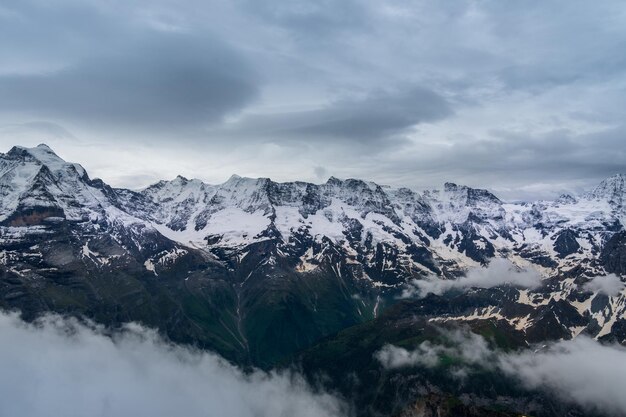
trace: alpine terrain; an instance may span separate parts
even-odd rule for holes
[[[159,182],[141,190],[118,189],[88,175],[80,165],[64,161],[44,144],[31,148],[16,146],[0,156],[0,307],[18,311],[29,321],[47,312],[86,318],[113,328],[132,321],[155,328],[172,341],[214,351],[239,366],[269,369],[298,366],[310,381],[339,393],[351,403],[356,415],[371,416],[592,415],[603,410],[588,410],[518,384],[501,372],[472,363],[476,371],[460,380],[448,376],[461,359],[443,354],[444,367],[425,367],[418,373],[410,367],[382,367],[381,351],[392,346],[414,349],[426,342],[453,343],[450,333],[470,331],[483,336],[492,348],[507,351],[533,348],[549,342],[583,337],[626,345],[626,292],[621,277],[626,275],[626,175],[616,174],[581,195],[564,195],[553,201],[505,202],[487,190],[447,183],[441,188],[418,192],[405,188],[392,188],[363,180],[330,178],[323,184],[300,182],[277,183],[268,178],[245,178],[234,175],[224,183],[215,185],[181,177]]]

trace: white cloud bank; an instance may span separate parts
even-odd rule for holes
[[[491,354],[488,344],[485,339],[480,336],[470,332],[464,332],[460,330],[442,331],[442,335],[447,339],[449,345],[442,345],[434,344],[429,341],[422,342],[415,351],[409,351],[403,348],[391,345],[385,345],[380,351],[376,352],[374,356],[385,368],[390,369],[419,365],[431,368],[437,366],[440,362],[440,356],[444,355],[458,358],[469,364],[484,363],[486,358]]]
[[[429,294],[433,294],[440,295],[453,289],[482,288],[490,288],[506,284],[518,287],[529,288],[538,288],[541,284],[542,276],[536,270],[530,269],[520,269],[507,259],[497,258],[491,261],[487,267],[480,267],[469,270],[465,276],[455,279],[449,280],[434,276],[430,276],[422,280],[413,280],[403,292],[402,297],[406,298],[415,296],[424,297]]]
[[[624,289],[625,285],[617,275],[613,274],[609,274],[605,276],[598,276],[594,277],[589,281],[583,285],[583,289],[595,293],[600,293],[604,294],[608,296],[614,297],[620,294]]]
[[[499,366],[507,373],[516,376],[530,388],[549,388],[565,399],[591,408],[595,408],[620,415],[626,414],[626,397],[623,390],[626,385],[626,349],[618,345],[604,345],[585,337],[580,337],[570,341],[561,341],[542,351],[535,353],[528,351],[520,354],[502,356]]]
[[[298,375],[286,373],[280,374],[257,371],[247,375],[215,355],[165,343],[154,331],[132,324],[110,337],[104,334],[102,327],[82,325],[73,320],[50,315],[35,325],[24,323],[14,314],[0,313],[0,415],[37,417],[50,416],[109,416],[122,417],[129,416],[242,417],[341,416],[344,411],[344,404],[329,394],[313,392]]]
[[[490,369],[499,370],[519,380],[527,387],[532,389],[549,390],[555,393],[563,400],[572,402],[588,408],[619,415],[626,415],[626,397],[623,390],[626,385],[626,348],[619,345],[603,345],[589,338],[582,336],[572,340],[556,342],[537,351],[527,350],[514,353],[505,353],[490,349],[483,337],[467,332],[454,331],[442,333],[451,345],[434,345],[426,341],[412,351],[395,346],[387,345],[375,354],[382,366],[389,369],[413,366],[433,368],[439,365],[441,355],[452,356],[460,359],[467,364],[475,364]],[[465,373],[469,372],[467,368],[460,368]],[[450,371],[459,372],[458,368]]]

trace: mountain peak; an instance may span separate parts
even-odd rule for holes
[[[623,184],[626,180],[626,174],[618,173],[617,173],[602,181],[599,185],[607,184],[614,185],[619,185]]]
[[[48,145],[43,143],[31,148],[20,146],[15,146],[9,150],[10,151],[6,154],[13,157],[24,158],[31,160],[35,160],[42,164],[47,166],[50,168],[54,168],[66,163],[63,159],[58,156]]]
[[[460,186],[455,183],[451,182],[445,182],[444,185],[444,191],[449,192],[455,192],[461,190],[465,190],[469,187],[464,186]]]
[[[264,177],[254,178],[248,177],[244,177],[234,174],[226,181],[221,185],[226,187],[235,186],[241,186],[245,187],[262,185],[272,181],[268,178]]]
[[[39,149],[45,150],[49,152],[54,153],[54,152],[51,148],[51,147],[44,143],[41,143],[37,145],[36,148],[41,148]]]
[[[594,199],[605,199],[610,202],[621,203],[626,193],[626,175],[621,173],[617,173],[602,181],[588,196]]]
[[[189,182],[189,180],[185,177],[181,175],[177,175],[176,177],[172,182],[176,183],[180,183],[184,185],[185,184]]]
[[[480,203],[501,204],[501,201],[493,194],[489,191],[485,189],[474,188],[463,185],[458,185],[451,182],[446,182],[444,185],[444,192],[457,196],[457,197],[466,199],[466,203],[473,206]]]

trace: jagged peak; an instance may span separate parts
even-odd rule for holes
[[[607,178],[600,183],[596,188],[601,187],[612,186],[616,186],[623,187],[626,182],[626,174],[618,173]]]
[[[25,158],[38,161],[45,165],[50,165],[66,164],[66,162],[61,158],[47,145],[42,143],[34,147],[15,146],[11,148],[7,154],[8,156]]]
[[[142,193],[149,196],[153,199],[167,199],[176,196],[189,195],[208,192],[208,191],[214,187],[198,179],[189,179],[181,175],[177,175],[174,179],[168,181],[166,180],[161,180],[139,191]]]
[[[473,205],[477,203],[482,201],[486,201],[497,204],[502,204],[499,198],[489,191],[485,189],[475,188],[463,185],[459,185],[451,182],[446,182],[444,185],[444,192],[449,193],[454,195],[459,194],[465,196],[468,204]]]
[[[617,173],[605,179],[586,196],[595,199],[605,199],[612,201],[616,199],[621,200],[626,192],[626,175],[621,173]]]
[[[377,191],[382,190],[381,186],[371,181],[366,181],[361,179],[355,178],[349,178],[342,180],[336,177],[331,176],[324,185],[338,187],[342,189],[353,190],[361,189],[366,188],[372,191]]]
[[[557,203],[562,204],[574,204],[578,201],[577,200],[573,195],[568,193],[564,193],[559,196],[556,200]]]
[[[168,183],[175,187],[187,188],[188,187],[202,187],[207,185],[203,181],[194,178],[190,179],[181,175],[177,175],[174,179],[166,183]]]
[[[416,195],[420,195],[417,192],[407,187],[400,187],[398,188],[390,188],[386,191],[396,194],[403,195],[409,195],[411,196]]]
[[[54,152],[51,147],[44,143],[41,143],[36,146],[36,148],[37,148],[48,151],[49,152],[54,153]]]
[[[221,185],[221,187],[228,187],[246,185],[246,186],[255,185],[261,185],[271,181],[270,178],[262,177],[256,178],[246,177],[240,176],[234,173],[228,180]]]
[[[194,178],[190,179],[182,175],[177,175],[174,179],[170,180],[161,180],[154,184],[148,187],[148,188],[156,186],[164,186],[168,185],[179,186],[184,187],[190,185],[208,185],[201,180]]]
[[[44,143],[41,143],[35,147],[13,146],[6,155],[11,158],[38,163],[40,165],[45,167],[49,170],[57,173],[61,171],[74,170],[82,179],[88,179],[86,171],[80,164],[67,162],[56,154],[49,146]]]
[[[626,174],[622,173],[616,173],[606,179],[605,181],[612,180],[619,180],[617,179],[625,180],[626,178]]]
[[[377,188],[380,186],[379,185],[371,181],[366,181],[361,179],[353,178],[349,178],[344,181],[344,184],[349,185],[353,185],[366,186],[370,188]]]
[[[53,155],[60,159],[52,149],[51,147],[44,143],[41,143],[34,147],[29,147],[17,145],[13,146],[9,152],[9,154],[13,153],[17,153],[26,152],[30,154],[40,154],[43,152],[47,154]]]

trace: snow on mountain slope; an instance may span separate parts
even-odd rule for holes
[[[158,232],[147,222],[120,208],[120,196],[111,188],[99,180],[91,180],[81,165],[66,162],[55,154],[48,146],[42,144],[34,148],[14,147],[6,154],[0,154],[0,243],[5,247],[27,243],[43,233],[58,236],[65,234],[77,240],[73,255],[100,266],[107,265],[109,260],[119,260],[122,252],[149,252],[160,247]],[[100,255],[90,249],[88,244],[113,238],[105,254]]]
[[[609,202],[617,209],[622,207],[626,190],[626,176],[623,174],[616,174],[601,182],[596,188],[584,196],[588,199],[605,200]]]
[[[426,199],[434,211],[437,220],[443,223],[448,222],[455,224],[461,224],[472,218],[470,217],[486,221],[493,221],[501,219],[504,213],[501,201],[487,190],[473,189],[465,186],[461,186],[451,183],[446,183],[443,190],[428,190],[424,193]]]
[[[61,159],[48,147],[42,144],[34,148],[13,147],[7,154],[0,157],[0,189],[2,193],[0,204],[0,221],[6,221],[10,224],[37,222],[37,216],[9,219],[19,209],[48,209],[54,211],[60,217],[75,221],[97,221],[99,217],[110,216],[128,219],[132,217],[113,206],[106,188],[93,186],[85,171],[80,165],[66,162]]]
[[[590,273],[603,273],[600,255],[604,244],[623,228],[624,175],[617,175],[604,181],[595,190],[580,196],[564,196],[555,201],[541,201],[529,203],[504,203],[488,191],[447,183],[442,190],[428,190],[421,194],[405,188],[394,189],[355,179],[342,180],[332,177],[324,185],[300,182],[278,183],[266,178],[255,179],[233,176],[223,184],[213,185],[180,177],[170,181],[161,181],[141,191],[115,190],[98,180],[91,180],[80,165],[65,162],[44,144],[34,148],[15,147],[0,158],[0,220],[9,225],[37,225],[45,219],[64,218],[70,221],[130,225],[157,230],[164,236],[181,244],[200,248],[225,247],[235,249],[268,239],[277,239],[285,246],[298,246],[304,240],[319,244],[327,239],[335,245],[342,247],[361,263],[385,262],[405,271],[428,271],[444,275],[488,262],[491,257],[508,257],[518,264],[533,263],[554,273],[582,266]],[[392,258],[381,261],[380,256]]]
[[[152,212],[139,213],[143,218],[151,220],[160,225],[165,225],[172,232],[162,229],[166,234],[187,243],[191,241],[198,246],[209,237],[220,236],[219,244],[245,245],[267,237],[259,235],[271,225],[278,229],[284,239],[288,239],[292,233],[302,227],[310,228],[313,236],[325,236],[337,241],[344,237],[341,221],[346,217],[345,210],[350,211],[354,217],[364,218],[370,213],[381,213],[386,220],[398,221],[397,215],[390,207],[390,202],[380,186],[357,180],[342,181],[332,178],[325,184],[318,185],[299,182],[279,184],[267,179],[255,179],[233,176],[223,184],[214,186],[179,177],[169,182],[162,181],[140,192],[155,205]]]
[[[288,276],[329,276],[345,289],[347,281],[376,304],[363,301],[357,313],[377,314],[381,297],[396,297],[410,280],[432,275],[451,280],[470,269],[487,265],[494,258],[507,258],[517,267],[538,269],[546,284],[538,289],[498,293],[492,291],[486,301],[481,296],[455,309],[456,315],[442,315],[439,320],[503,319],[516,329],[529,332],[530,339],[537,328],[551,327],[555,334],[570,336],[584,331],[600,338],[622,334],[626,339],[626,304],[624,292],[608,296],[583,288],[588,279],[609,274],[626,275],[626,233],[624,229],[624,175],[615,175],[588,193],[574,196],[566,195],[556,200],[521,203],[504,203],[489,191],[448,183],[441,189],[420,193],[404,188],[385,187],[357,179],[342,180],[332,177],[323,185],[300,182],[277,183],[267,178],[252,179],[233,176],[223,184],[212,185],[181,177],[157,183],[139,191],[112,188],[97,179],[92,180],[80,165],[64,162],[45,144],[34,148],[14,147],[0,158],[0,267],[22,277],[41,276],[41,269],[81,271],[89,269],[126,271],[130,266],[157,279],[172,271],[190,272],[209,259],[242,280],[238,292],[256,275],[259,280]]]
[[[376,252],[384,251],[379,245],[393,248],[394,256],[404,268],[445,274],[451,270],[460,270],[486,263],[494,256],[508,257],[521,265],[529,263],[555,271],[582,264],[592,273],[603,273],[598,258],[604,243],[614,234],[623,228],[620,211],[623,191],[623,177],[618,175],[605,181],[592,192],[576,197],[566,195],[554,202],[504,203],[488,191],[447,183],[442,190],[428,190],[421,194],[405,188],[394,189],[355,179],[342,180],[332,177],[323,185],[300,182],[276,183],[267,178],[255,179],[234,176],[221,185],[210,185],[180,177],[170,181],[162,181],[139,192],[146,202],[139,204],[127,202],[122,205],[126,211],[151,223],[164,235],[183,244],[206,248],[217,247],[242,248],[249,244],[277,237],[286,245],[305,236],[316,243],[327,239],[351,252],[360,254],[363,262],[376,258]]]

